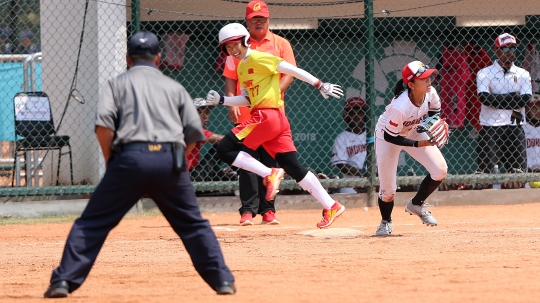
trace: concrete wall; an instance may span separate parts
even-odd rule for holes
[[[69,103],[58,134],[70,135],[73,155],[75,183],[87,183],[96,184],[104,169],[97,141],[94,132],[94,120],[99,88],[106,79],[125,70],[126,30],[125,7],[96,1],[89,2],[76,86],[85,99],[85,103],[81,104],[73,99]],[[58,125],[67,102],[75,72],[80,38],[83,27],[86,0],[41,0],[41,40],[43,56],[43,89],[50,96],[56,125]],[[56,161],[56,157],[49,157],[44,167],[44,185],[51,185],[50,172],[57,166],[48,165],[52,160]],[[61,168],[61,183],[65,184],[69,183],[68,157]]]
[[[427,201],[434,206],[493,205],[507,205],[531,203],[539,203],[540,189],[519,189],[497,190],[488,189],[479,191],[473,190],[435,191]],[[0,202],[0,217],[33,217],[71,215],[80,215],[88,203],[88,199],[69,200],[28,201],[20,202]],[[238,197],[234,196],[217,196],[215,197],[198,197],[197,202],[201,211],[210,213],[237,212],[240,204]],[[310,195],[279,195],[277,207],[278,211],[289,210],[321,209],[321,204]],[[367,208],[368,194],[333,194],[332,197],[348,208],[362,208],[366,210],[378,212],[378,206]],[[131,213],[155,210],[157,206],[151,199],[143,198],[130,211]],[[396,197],[396,209],[404,206],[416,193],[412,192],[397,192]],[[403,211],[401,208],[396,210]]]

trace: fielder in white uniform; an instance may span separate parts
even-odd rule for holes
[[[347,129],[339,134],[336,138],[332,150],[332,166],[337,167],[341,172],[344,178],[357,178],[362,177],[365,160],[367,155],[366,138],[367,137],[365,128],[366,116],[365,112],[366,106],[364,100],[358,97],[354,97],[348,99],[344,107],[343,114],[343,119],[347,125]],[[340,188],[339,193],[357,193],[354,188]]]
[[[418,133],[415,128],[427,115],[431,116],[439,113],[441,106],[440,99],[436,91],[431,85],[431,77],[439,72],[435,69],[430,69],[420,61],[414,61],[404,66],[402,70],[402,78],[396,85],[394,91],[395,96],[380,117],[377,123],[375,133],[375,147],[380,185],[378,202],[382,219],[380,226],[376,232],[376,236],[388,236],[392,231],[392,222],[391,215],[394,205],[394,197],[397,189],[396,180],[399,154],[402,149],[424,166],[429,173],[422,182],[416,195],[407,203],[405,210],[420,217],[423,223],[435,227],[438,223],[424,204],[429,195],[434,191],[445,178],[447,174],[447,164],[440,150],[436,147],[436,143],[431,141],[426,133]]]

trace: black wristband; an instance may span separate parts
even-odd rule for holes
[[[222,105],[223,105],[225,100],[224,101],[224,97],[225,96],[221,95],[220,96],[219,104]]]
[[[389,135],[385,130],[384,133],[384,140],[393,144],[401,146],[418,147],[418,141],[415,141],[411,139],[406,138],[400,135],[394,136]]]

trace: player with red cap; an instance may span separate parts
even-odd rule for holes
[[[393,229],[391,215],[394,205],[394,197],[397,189],[396,180],[399,155],[401,150],[405,150],[408,154],[423,165],[429,174],[423,180],[417,193],[406,205],[405,211],[420,217],[423,223],[435,227],[438,223],[427,208],[425,201],[446,177],[447,173],[447,164],[440,150],[425,132],[419,133],[416,129],[426,115],[433,116],[440,114],[441,104],[439,96],[431,84],[431,78],[438,73],[438,70],[430,68],[419,61],[414,61],[405,65],[402,70],[402,78],[396,85],[394,91],[394,97],[377,122],[375,133],[375,148],[380,186],[378,202],[382,219],[375,236],[389,236]]]

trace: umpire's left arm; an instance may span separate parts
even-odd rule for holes
[[[102,151],[103,156],[105,161],[106,169],[108,168],[108,163],[113,153],[112,146],[115,135],[115,130],[110,127],[116,125],[115,120],[117,117],[117,109],[114,102],[103,102],[106,100],[113,100],[113,93],[109,81],[102,87],[99,94],[97,116],[102,119],[96,119],[96,121],[103,121],[100,123],[96,123],[95,132]]]

